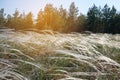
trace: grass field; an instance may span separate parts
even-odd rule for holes
[[[29,30],[23,31],[14,31],[10,29],[4,29],[0,30],[0,80],[119,80],[120,78],[120,35],[118,34],[114,35],[108,34],[84,34],[76,33],[64,34],[56,32],[48,31]]]

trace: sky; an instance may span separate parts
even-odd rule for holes
[[[120,0],[0,0],[0,8],[4,8],[5,9],[5,13],[8,14],[13,14],[16,9],[17,9],[21,12],[25,11],[23,12],[27,13],[31,11],[32,11],[32,12],[35,18],[37,14],[40,10],[41,9],[43,9],[47,3],[53,4],[53,6],[59,8],[60,5],[62,4],[64,8],[69,9],[70,4],[73,2],[75,2],[76,8],[77,6],[79,10],[79,14],[80,13],[86,14],[89,8],[93,6],[94,3],[96,6],[100,6],[102,7],[107,3],[110,7],[114,5],[117,10],[120,11]]]

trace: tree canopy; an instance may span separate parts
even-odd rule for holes
[[[100,5],[98,8],[95,4],[91,7],[89,9],[87,13],[87,15],[80,13],[79,12],[78,8],[76,7],[74,2],[73,1],[70,5],[69,9],[67,11],[62,5],[58,8],[55,7],[51,4],[46,4],[46,6],[38,12],[37,17],[37,19],[33,19],[33,15],[32,12],[30,12],[27,14],[25,14],[25,12],[20,13],[16,8],[15,13],[14,11],[13,15],[8,14],[6,18],[5,15],[4,8],[0,9],[0,27],[4,27],[13,28],[17,30],[21,29],[25,29],[34,28],[41,30],[46,30],[44,29],[50,30],[62,32],[79,32],[90,31],[96,33],[110,33],[115,34],[120,33],[120,14],[116,9],[114,6],[110,7],[106,4],[102,9]]]

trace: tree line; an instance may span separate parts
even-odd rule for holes
[[[66,10],[62,5],[58,8],[52,6],[54,5],[50,4],[46,4],[46,5],[42,11],[42,9],[38,12],[37,17],[37,19],[33,19],[33,15],[32,12],[30,12],[27,14],[24,13],[26,12],[21,13],[16,9],[13,15],[8,14],[6,18],[5,15],[4,8],[0,9],[0,27],[5,27],[12,28],[16,30],[27,29],[33,28],[41,30],[50,30],[62,32],[68,33],[71,32],[79,32],[90,31],[96,33],[111,33],[113,34],[120,33],[120,14],[113,5],[112,8],[107,5],[107,3],[102,9],[100,6],[98,7],[95,5],[94,5],[88,10],[87,15],[77,13],[79,12],[79,11],[77,7],[76,7],[74,2],[72,2],[69,8],[69,10]]]
[[[111,8],[106,4],[103,8],[99,7],[98,7],[95,5],[94,4],[91,8],[90,7],[88,12],[87,15],[87,21],[86,19],[87,26],[86,26],[88,30],[96,33],[112,33],[113,34],[120,33],[120,12],[119,14],[114,6],[111,7],[113,8]]]

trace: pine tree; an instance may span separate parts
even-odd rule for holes
[[[77,19],[78,12],[78,8],[76,7],[74,2],[72,2],[69,8],[68,19],[67,26],[68,24],[68,32],[74,31],[75,30],[77,25],[75,23]]]
[[[103,32],[103,29],[101,16],[102,16],[101,10],[100,6],[99,8],[95,5],[92,6],[94,7],[89,8],[89,10],[87,14],[87,28],[89,31],[96,32]]]
[[[86,30],[86,16],[82,14],[81,13],[78,17],[77,21],[76,22],[77,26],[76,29],[77,32],[82,32]]]
[[[0,11],[0,27],[4,27],[5,25],[5,20],[4,15],[5,17],[4,9],[3,7]]]
[[[62,5],[61,5],[59,9],[59,13],[58,11],[59,15],[58,25],[57,25],[59,29],[58,31],[61,32],[67,32],[67,13],[66,9],[64,9]]]
[[[42,10],[40,10],[37,16],[36,24],[36,28],[42,30],[44,29],[44,24],[45,26],[44,22],[45,24],[44,18],[44,14]]]
[[[5,26],[9,28],[11,28],[12,24],[12,18],[10,14],[8,14],[7,17]]]
[[[25,20],[25,27],[28,28],[33,28],[33,14],[30,12],[26,15]]]

